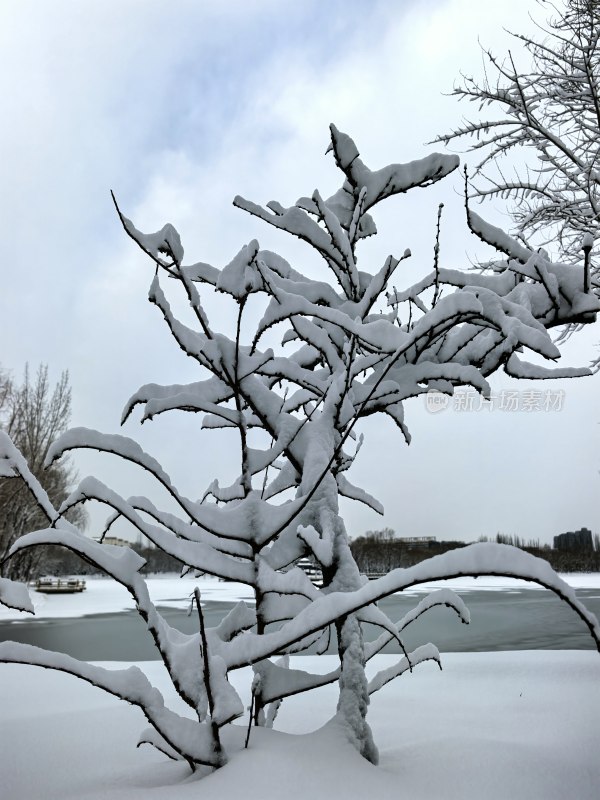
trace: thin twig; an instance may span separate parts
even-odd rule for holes
[[[249,718],[247,732],[245,742],[245,749],[247,749],[249,745],[250,737],[251,733],[254,714],[255,698],[255,694],[253,689],[251,697],[251,703],[249,709]]]
[[[219,763],[223,763],[224,757],[219,734],[219,728],[217,724],[214,720],[214,699],[211,686],[209,657],[204,618],[202,608],[200,591],[198,587],[194,588],[194,596],[197,608],[199,623],[201,645],[200,650],[203,666],[203,672],[204,682],[207,698],[209,711],[211,719],[211,728],[214,740],[215,750]]]
[[[432,308],[434,308],[439,298],[439,261],[440,239],[440,227],[442,211],[444,204],[440,203],[438,207],[436,230],[436,236],[434,248],[434,256],[435,284],[434,294],[432,302]]]

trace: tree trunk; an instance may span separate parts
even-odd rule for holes
[[[339,682],[339,696],[337,708],[338,717],[345,724],[350,739],[361,755],[374,764],[378,763],[378,751],[373,739],[372,733],[366,718],[369,703],[368,684],[365,672],[364,643],[361,625],[354,613],[339,619],[336,624],[341,671]],[[334,574],[330,586],[333,591],[353,591],[359,589],[363,580],[353,557],[343,519],[337,513],[335,519]]]
[[[361,626],[355,615],[350,615],[340,620],[336,625],[338,636],[338,644],[341,663],[341,673],[339,681],[339,696],[337,708],[338,715],[345,724],[352,742],[361,755],[374,764],[378,763],[379,755],[366,717],[369,701],[367,681],[364,666],[364,647]]]

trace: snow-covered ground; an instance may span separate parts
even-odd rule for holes
[[[211,800],[300,800],[328,798],[395,800],[507,800],[596,800],[600,794],[600,655],[590,651],[532,651],[443,655],[444,671],[427,662],[384,688],[373,697],[369,716],[381,754],[380,767],[374,767],[358,756],[335,725],[323,726],[335,710],[336,688],[331,686],[284,701],[274,731],[253,730],[249,752],[241,750],[245,733],[242,719],[229,738],[230,763],[202,779],[148,747],[134,748],[140,731],[146,725],[141,712],[68,675],[26,666],[0,665],[0,796],[6,800],[95,800],[109,797],[115,800],[181,800],[198,796]],[[146,662],[142,667],[172,702],[159,662]],[[305,657],[302,664],[310,669],[330,669],[334,657]],[[234,682],[248,699],[249,670],[233,673]],[[394,656],[378,656],[374,668],[385,666]]]
[[[83,593],[46,595],[31,589],[30,593],[34,604],[36,618],[69,618],[92,614],[113,613],[135,608],[133,599],[126,589],[111,579],[100,577],[87,577],[87,588]],[[233,582],[223,582],[211,577],[195,578],[180,578],[176,575],[162,575],[148,578],[148,585],[152,601],[166,607],[185,608],[189,606],[190,598],[195,586],[199,586],[204,601],[222,602],[253,601],[253,593],[247,585]],[[405,590],[402,594],[421,594],[444,586],[462,591],[476,590],[507,591],[519,588],[542,589],[539,585],[531,582],[491,576],[478,578],[463,577],[450,580],[424,584]],[[573,588],[600,589],[600,573],[570,573],[560,575]],[[31,619],[31,615],[11,609],[0,605],[0,622],[15,619]]]
[[[329,798],[439,800],[557,799],[596,800],[600,795],[600,655],[592,651],[515,651],[488,653],[444,653],[442,672],[428,662],[374,694],[369,718],[381,753],[381,764],[376,769],[357,755],[335,724],[325,725],[335,712],[337,688],[333,685],[284,701],[274,731],[252,730],[250,752],[243,752],[244,719],[228,733],[229,764],[197,785],[199,777],[148,747],[134,748],[145,722],[140,711],[68,675],[28,666],[0,664],[0,798],[10,800],[95,798],[176,800],[199,795],[211,799]],[[65,618],[134,608],[128,592],[108,578],[89,578],[86,592],[72,595],[46,595],[30,592],[39,618]],[[148,580],[152,600],[164,606],[185,607],[194,586],[199,585],[205,601],[252,600],[247,586],[205,578],[199,579],[158,576]],[[533,583],[500,578],[460,579],[410,589],[412,594],[447,585],[462,591],[537,588]],[[174,707],[181,708],[159,661],[140,665]],[[575,588],[600,588],[600,574],[562,575]],[[331,670],[335,656],[302,657],[302,667],[312,671]],[[249,702],[250,670],[233,672],[232,680],[245,702]],[[380,655],[370,664],[370,672],[381,669],[397,657]],[[0,606],[0,619],[32,618]]]

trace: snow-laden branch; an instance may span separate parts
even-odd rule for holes
[[[260,637],[245,633],[230,645],[226,655],[231,669],[266,658],[305,636],[322,628],[384,597],[422,583],[464,576],[474,577],[492,575],[516,578],[532,581],[552,591],[568,604],[587,626],[596,645],[600,651],[600,626],[597,619],[578,599],[573,589],[558,576],[546,561],[512,546],[487,543],[478,543],[439,555],[406,569],[396,569],[352,592],[338,592],[322,596],[277,632],[267,633]]]
[[[7,606],[7,607],[34,614],[34,607],[25,584],[5,578],[0,578],[0,604]]]
[[[142,616],[181,697],[193,708],[198,708],[202,700],[203,690],[195,670],[190,670],[190,665],[199,662],[198,635],[188,635],[169,625],[159,613],[150,599],[148,588],[140,571],[146,561],[129,547],[98,543],[74,531],[48,528],[23,535],[11,548],[8,557],[12,557],[27,548],[45,544],[59,544],[69,549],[113,578],[127,589],[134,598],[138,612]]]
[[[464,76],[452,93],[458,98],[475,102],[481,112],[478,119],[471,119],[433,141],[446,143],[467,139],[471,150],[479,152],[479,162],[470,188],[472,197],[512,199],[511,213],[518,234],[525,239],[551,244],[569,264],[578,260],[582,237],[587,231],[598,242],[600,230],[600,198],[598,181],[600,114],[600,12],[595,2],[567,2],[550,10],[557,13],[544,24],[536,23],[539,32],[529,35],[513,33],[514,40],[527,54],[529,64],[517,70],[510,50],[506,59],[500,60],[488,49],[482,50],[487,67],[483,79]],[[510,158],[517,152],[523,165],[507,171],[502,161]]]
[[[46,492],[30,469],[26,460],[14,444],[6,432],[0,430],[0,477],[15,478],[19,475],[24,481],[39,507],[51,523],[57,522],[58,514]]]
[[[45,465],[49,466],[66,452],[75,449],[91,449],[112,454],[139,466],[153,476],[166,490],[186,513],[193,519],[196,504],[179,494],[168,475],[156,459],[149,455],[131,438],[115,434],[106,434],[90,429],[82,427],[75,427],[62,434],[50,447],[47,454]]]
[[[222,755],[215,749],[211,726],[179,715],[167,708],[159,690],[151,685],[144,673],[136,665],[123,669],[108,669],[75,659],[67,655],[20,643],[5,641],[0,644],[0,662],[25,664],[52,669],[71,674],[119,698],[139,707],[145,716],[171,748],[192,766],[202,764],[214,767],[222,765]]]
[[[419,664],[429,660],[435,661],[441,669],[441,660],[439,652],[435,645],[428,643],[417,648],[407,656],[403,656],[398,662],[385,669],[378,672],[368,683],[368,693],[370,696],[392,680],[408,671],[412,671],[413,668]]]
[[[401,618],[395,625],[395,629],[398,634],[432,608],[441,606],[445,606],[454,610],[463,624],[470,624],[470,613],[463,600],[454,592],[446,588],[433,591],[420,600],[418,604]],[[376,639],[365,644],[365,661],[369,660],[393,640],[396,636],[388,632],[384,632]]]

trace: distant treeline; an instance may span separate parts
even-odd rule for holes
[[[433,556],[461,547],[466,547],[466,543],[458,541],[420,541],[397,538],[391,528],[380,531],[371,531],[351,541],[351,548],[360,571],[366,574],[383,574],[397,567],[409,567]],[[479,541],[494,541],[498,543],[513,545],[547,561],[557,572],[600,572],[600,537],[596,533],[593,538],[593,549],[569,550],[552,549],[549,545],[541,545],[539,540],[524,540],[516,536],[498,534],[493,540],[481,536]]]
[[[351,550],[361,572],[365,574],[384,574],[397,567],[409,567],[431,557],[456,548],[465,547],[466,543],[458,541],[412,540],[397,538],[391,528],[380,531],[370,531],[350,542]],[[600,537],[596,533],[593,537],[593,549],[571,550],[552,549],[549,545],[541,545],[539,540],[524,540],[519,537],[498,534],[492,541],[518,547],[549,562],[557,572],[600,572]],[[46,546],[38,569],[33,578],[43,574],[63,575],[104,574],[95,567],[65,548],[57,546]],[[142,573],[179,573],[183,567],[182,563],[157,548],[132,544],[133,549],[147,561]],[[479,541],[491,541],[487,537],[481,537]]]
[[[55,545],[44,547],[44,553],[35,575],[30,576],[34,578],[44,574],[57,576],[68,575],[82,575],[105,574],[93,565],[88,563],[68,549]],[[181,562],[157,548],[151,547],[144,547],[133,543],[131,547],[146,560],[146,565],[142,568],[141,573],[179,573],[184,566]]]

